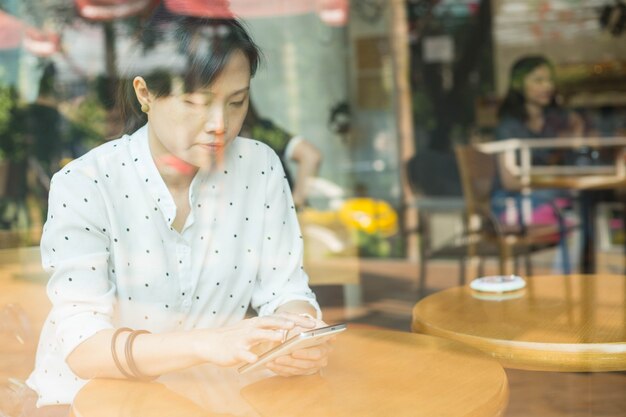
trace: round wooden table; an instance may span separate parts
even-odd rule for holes
[[[525,289],[504,299],[487,299],[467,286],[448,289],[425,298],[416,304],[413,310],[412,330],[462,342],[486,352],[498,360],[505,367],[530,370],[586,372],[626,370],[626,276],[605,275],[538,276],[527,278],[527,285]]]
[[[77,417],[93,417],[117,415],[139,415],[146,417],[181,415],[252,415],[277,417],[284,416],[334,416],[395,416],[502,416],[508,401],[508,385],[506,375],[499,363],[478,351],[455,342],[429,336],[353,326],[336,338],[328,366],[321,375],[288,378],[274,377],[262,379],[240,388],[233,387],[237,393],[212,395],[213,404],[200,404],[198,391],[216,389],[213,383],[205,381],[188,381],[187,388],[171,390],[161,383],[144,383],[109,380],[92,380],[80,391],[74,401],[72,413]],[[238,410],[224,413],[231,407]],[[223,383],[223,373],[217,383]],[[249,414],[242,413],[247,407]]]

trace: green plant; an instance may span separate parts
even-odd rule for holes
[[[106,134],[106,121],[107,113],[104,106],[95,94],[89,94],[81,100],[79,104],[71,108],[67,111],[66,116],[72,121],[73,136],[78,138],[79,144],[85,149],[90,149],[104,142]]]
[[[12,160],[16,161],[24,159],[27,153],[27,145],[24,143],[22,131],[20,128],[21,122],[18,109],[18,99],[15,89],[10,86],[0,84],[0,160]]]
[[[360,256],[374,258],[387,258],[391,253],[391,246],[389,241],[378,233],[374,233],[372,234],[357,230],[356,235],[356,241]]]

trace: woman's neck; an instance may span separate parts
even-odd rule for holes
[[[543,118],[543,107],[537,104],[526,102],[525,107],[529,120],[537,119],[539,118]]]
[[[525,106],[528,119],[526,120],[526,124],[529,129],[534,132],[538,132],[542,131],[544,123],[543,107],[539,105],[532,103],[526,103]]]
[[[157,169],[164,181],[166,185],[171,192],[180,192],[188,190],[192,181],[199,169],[178,158],[165,149],[157,139],[152,132],[149,132],[149,140],[150,150]]]
[[[195,168],[191,173],[182,173],[177,163],[171,161],[179,161],[185,163],[170,155],[167,156],[154,157],[155,163],[158,170],[166,185],[170,191],[183,191],[188,190],[193,179],[197,171]]]

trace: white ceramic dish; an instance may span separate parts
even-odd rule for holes
[[[498,293],[516,291],[526,287],[526,282],[522,277],[515,275],[495,275],[493,276],[488,276],[475,279],[470,283],[470,288],[477,291],[493,293]]]

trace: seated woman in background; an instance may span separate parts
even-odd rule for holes
[[[511,69],[508,90],[499,110],[499,121],[495,133],[497,140],[514,139],[533,139],[583,136],[585,132],[583,120],[580,116],[563,108],[558,104],[556,96],[554,67],[548,59],[539,55],[521,57],[513,65]],[[492,195],[492,206],[494,213],[500,217],[503,223],[517,227],[535,225],[554,228],[555,238],[559,238],[562,256],[555,258],[555,269],[568,273],[571,269],[569,251],[566,240],[562,238],[566,232],[567,225],[559,215],[559,209],[571,207],[571,194],[564,190],[533,190],[530,199],[530,219],[523,211],[527,205],[523,203],[520,192],[503,189],[502,179],[505,174],[501,169],[501,175],[497,180]],[[532,152],[532,165],[550,165],[572,162],[571,151],[540,149]]]
[[[580,116],[561,107],[557,102],[554,75],[554,67],[548,59],[540,55],[523,57],[517,60],[511,68],[508,90],[499,110],[499,122],[495,131],[496,140],[515,139],[531,139],[569,137],[582,137],[586,131],[583,120]],[[569,206],[568,193],[557,190],[542,190],[533,192],[533,223],[550,223],[555,221],[551,208],[544,203],[555,199],[558,206]],[[557,150],[533,150],[532,163],[538,165],[549,165],[561,163],[569,159],[567,153]],[[506,197],[518,196],[514,193],[507,192],[498,185],[494,191],[494,210],[500,213],[504,211],[504,201]]]
[[[158,59],[149,60],[138,45],[133,46],[137,54],[121,91],[128,135],[100,146],[64,167],[52,180],[48,217],[41,244],[43,264],[50,277],[47,290],[53,306],[41,333],[35,368],[26,384],[37,393],[38,406],[70,404],[78,390],[92,377],[150,380],[158,375],[205,363],[228,367],[256,361],[255,347],[263,342],[279,342],[287,331],[296,332],[325,325],[302,265],[303,244],[289,188],[279,159],[270,148],[256,141],[238,137],[248,106],[250,81],[259,64],[259,50],[239,21],[170,16],[164,11],[157,22],[143,31],[145,39],[163,39],[164,44],[155,49]],[[313,374],[326,364],[328,345],[323,344],[276,359],[267,367],[282,376]],[[260,317],[245,319],[249,305]]]
[[[497,140],[516,138],[522,139],[527,138],[579,137],[584,135],[585,127],[582,118],[574,112],[570,112],[558,105],[556,95],[553,65],[544,56],[527,56],[516,61],[512,67],[510,75],[508,90],[498,112],[499,122],[496,128],[495,135]]]

